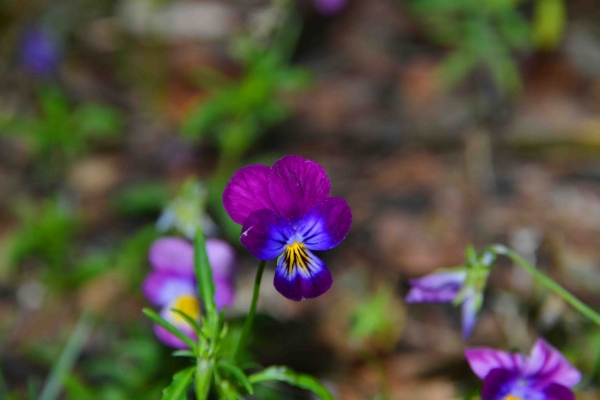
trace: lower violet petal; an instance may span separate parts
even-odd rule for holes
[[[331,273],[323,262],[308,250],[301,245],[287,247],[286,253],[279,258],[274,280],[274,285],[277,291],[290,300],[299,301],[305,299],[318,297],[324,293],[331,287],[333,280]]]
[[[484,380],[481,395],[481,400],[497,400],[504,399],[506,395],[510,394],[510,391],[516,378],[515,373],[505,369],[496,368],[491,370]]]
[[[242,244],[252,255],[262,260],[268,260],[273,259],[280,255],[284,250],[287,242],[291,235],[289,222],[272,211],[264,209],[253,212],[244,222],[240,240]]]
[[[575,397],[572,391],[568,388],[564,386],[554,383],[545,388],[543,392],[545,396],[544,400],[575,400]]]
[[[171,310],[177,309],[185,313],[192,318],[198,320],[200,315],[199,301],[192,295],[183,295],[175,299],[161,310],[160,316],[180,330],[181,332],[196,342],[197,336],[192,327],[179,315]],[[155,324],[154,329],[156,335],[162,342],[168,346],[180,349],[184,349],[188,347],[184,342],[159,325]]]

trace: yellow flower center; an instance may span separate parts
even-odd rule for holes
[[[286,265],[288,274],[292,273],[295,266],[299,267],[304,271],[308,270],[309,258],[304,245],[296,241],[292,244],[286,246],[284,257],[284,264]]]
[[[508,396],[504,397],[504,400],[523,400],[519,397],[518,397],[511,395],[506,395]]]
[[[191,318],[195,320],[199,320],[200,314],[200,306],[198,301],[196,297],[189,295],[180,296],[175,302],[172,308],[178,310],[183,313],[187,315]],[[187,322],[182,316],[177,313],[173,312],[173,324],[187,324]]]

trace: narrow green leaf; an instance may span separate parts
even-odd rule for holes
[[[249,394],[253,394],[253,389],[251,384],[247,377],[242,370],[233,364],[225,362],[219,362],[218,367],[226,373],[236,379],[239,383],[241,385],[246,389]]]
[[[190,357],[195,358],[196,356],[194,353],[188,350],[177,350],[172,353],[172,356],[177,357]]]
[[[153,321],[161,326],[184,342],[191,350],[195,352],[197,348],[197,344],[191,339],[180,331],[173,325],[161,317],[152,310],[145,308],[141,311]]]
[[[191,385],[194,376],[195,368],[193,366],[180,371],[174,375],[171,383],[168,387],[163,390],[162,395],[162,400],[187,400],[187,389]]]
[[[254,384],[269,381],[281,381],[300,388],[308,390],[312,392],[324,400],[336,400],[329,392],[317,379],[309,375],[297,373],[285,366],[272,366],[262,371],[252,375],[249,378],[250,383]]]
[[[214,300],[214,296],[215,288],[213,280],[212,271],[207,254],[204,234],[201,228],[198,228],[195,240],[194,251],[194,265],[200,298],[201,298],[206,308],[208,320],[214,320],[216,316],[216,306]]]
[[[176,309],[171,309],[171,311],[176,313],[186,320],[188,323],[194,330],[198,335],[202,335],[202,330],[198,322],[185,313],[180,310]]]

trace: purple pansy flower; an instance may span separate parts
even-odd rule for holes
[[[321,14],[327,16],[331,16],[336,14],[342,11],[345,7],[347,3],[347,0],[313,0],[314,5],[316,10]]]
[[[166,237],[157,240],[153,243],[149,251],[149,259],[153,269],[147,276],[142,285],[142,290],[149,301],[162,308],[159,315],[177,327],[186,335],[195,340],[196,336],[191,326],[179,315],[171,310],[176,308],[196,320],[200,318],[201,309],[197,295],[197,286],[194,270],[194,252],[193,245],[184,239],[176,237]],[[233,303],[235,294],[232,280],[237,264],[235,254],[230,245],[223,241],[216,239],[206,239],[206,248],[215,284],[215,302],[218,309]],[[187,348],[183,342],[160,326],[155,324],[154,329],[157,336],[163,343],[176,348]]]
[[[330,197],[330,182],[324,169],[316,162],[296,156],[286,156],[279,160],[271,167],[264,165],[253,165],[244,167],[236,171],[228,183],[223,194],[223,204],[230,217],[239,224],[243,225],[240,240],[250,253],[263,261],[278,258],[274,281],[274,286],[283,296],[295,301],[316,297],[326,292],[332,284],[332,276],[324,263],[311,252],[315,250],[328,250],[339,244],[346,237],[352,222],[351,212],[346,200],[336,197]]]
[[[470,269],[464,268],[458,268],[454,270],[444,270],[433,273],[418,279],[413,279],[409,281],[412,286],[406,297],[407,303],[420,303],[424,302],[441,303],[450,302],[461,305],[462,321],[462,334],[465,339],[470,336],[476,322],[476,317],[478,312],[481,307],[483,300],[482,290],[485,285],[489,271],[481,268]]]
[[[570,389],[580,381],[581,375],[579,371],[567,361],[561,353],[542,339],[537,340],[529,357],[519,354],[513,354],[488,348],[471,348],[464,352],[473,372],[484,381],[481,396],[483,400],[574,400],[574,394]]]
[[[40,27],[36,27],[26,31],[23,36],[21,41],[20,52],[21,63],[26,70],[33,75],[43,76],[53,73],[57,67],[61,57],[61,49],[55,33],[49,29]]]

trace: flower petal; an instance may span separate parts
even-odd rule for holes
[[[352,223],[352,215],[349,207],[347,203],[344,199],[334,197],[321,200],[299,221],[296,232],[300,237],[302,242],[308,249],[315,250],[328,250],[338,245],[346,236]]]
[[[304,216],[318,201],[329,197],[330,189],[330,182],[324,169],[316,162],[296,156],[286,156],[276,162],[271,169],[269,176],[269,181],[268,192],[272,203],[281,216],[293,222],[298,220]]]
[[[452,302],[458,293],[466,278],[467,273],[464,269],[450,272],[435,272],[419,279],[410,280],[411,288],[406,297],[406,302],[410,303],[431,302]]]
[[[182,275],[192,276],[194,274],[193,263],[193,258],[194,250],[192,244],[182,238],[176,237],[166,237],[156,240],[149,249],[149,261],[156,270]]]
[[[214,299],[216,306],[219,311],[225,306],[230,306],[233,304],[235,297],[235,289],[232,283],[226,280],[215,279],[215,292]]]
[[[479,378],[484,379],[493,369],[500,369],[508,371],[515,374],[519,372],[524,362],[524,358],[522,354],[517,353],[513,354],[489,348],[470,348],[465,350],[465,356],[472,370]]]
[[[142,284],[142,290],[146,298],[151,302],[159,306],[163,306],[171,302],[179,296],[188,294],[193,296],[196,292],[194,280],[162,271],[153,271],[148,274]]]
[[[197,336],[192,327],[186,322],[177,322],[174,318],[175,314],[171,311],[172,303],[170,303],[162,309],[159,315],[179,329],[183,333],[195,341],[197,341]],[[154,331],[156,335],[165,345],[179,349],[187,349],[188,347],[185,343],[158,324],[154,324]]]
[[[219,279],[226,280],[231,278],[235,271],[237,264],[237,260],[235,252],[230,244],[222,240],[210,238],[206,240],[206,248],[208,257],[215,280]]]
[[[509,394],[512,384],[516,378],[515,373],[509,370],[500,368],[493,369],[485,376],[481,393],[481,400],[493,400],[504,399],[505,395]]]
[[[544,400],[575,400],[575,397],[572,391],[566,387],[555,383],[550,385],[543,390],[543,392],[546,396]]]
[[[482,302],[481,293],[475,293],[473,289],[473,293],[467,294],[461,306],[462,322],[462,335],[465,340],[469,338],[472,332],[476,322],[477,318],[477,314],[479,310],[479,306]]]
[[[301,257],[302,262],[297,259],[292,260],[284,255],[279,258],[275,274],[274,285],[277,291],[290,300],[299,301],[305,299],[318,297],[324,293],[331,287],[333,280],[330,272],[324,263],[307,249],[303,249],[304,253]]]
[[[523,367],[523,374],[541,384],[545,384],[556,383],[568,387],[572,387],[578,383],[581,379],[581,373],[564,358],[560,351],[559,351],[542,339],[538,339],[535,344],[532,350],[531,355],[526,361]]]
[[[276,210],[269,196],[269,180],[270,168],[265,165],[258,164],[239,168],[233,175],[227,184],[223,193],[223,204],[226,211],[233,221],[242,225],[252,212],[263,209]]]
[[[262,209],[254,212],[247,218],[243,225],[242,233],[240,237],[240,241],[252,255],[262,260],[269,260],[277,257],[283,252],[288,239],[292,236],[292,231],[288,221],[281,217],[271,210]]]

